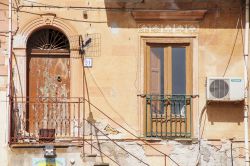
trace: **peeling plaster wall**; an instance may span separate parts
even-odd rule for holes
[[[238,165],[236,166],[244,165],[244,161],[243,150],[238,147],[242,146],[242,143],[233,143],[232,149],[233,148],[232,152],[233,160],[231,157],[231,142],[227,140],[217,141],[208,141],[202,140],[200,145],[197,143],[182,143],[174,141],[163,141],[154,143],[157,148],[161,149],[165,149],[168,155],[180,165],[183,166],[193,166],[197,165],[206,166],[225,166]],[[95,157],[90,157],[90,147],[86,144],[85,158],[82,154],[82,148],[78,147],[70,147],[66,149],[62,148],[57,148],[56,150],[58,158],[65,158],[66,165],[80,165],[93,166],[93,164],[103,161],[105,163],[109,163],[111,166],[116,164],[106,157],[104,155],[101,159],[100,153],[95,150],[91,153],[97,156]],[[135,142],[118,142],[119,145],[148,164],[155,166],[164,165],[164,157],[158,154],[151,149],[147,149],[146,145],[140,145]],[[134,158],[126,152],[109,141],[101,141],[100,146],[102,151],[122,166],[132,166],[136,165],[140,166],[145,165]],[[9,165],[14,165],[17,163],[27,166],[31,165],[32,158],[43,158],[43,149],[13,149],[10,156]],[[177,165],[167,158],[165,164],[173,166]],[[97,144],[94,140],[93,146],[97,146]]]
[[[147,142],[170,157],[171,158],[165,157],[161,154],[140,141],[136,140],[121,140],[124,136],[120,129],[113,128],[105,123],[97,122],[95,125],[104,133],[97,132],[98,139],[96,139],[95,131],[93,131],[92,143],[93,147],[92,147],[87,143],[84,144],[84,156],[82,147],[79,143],[66,148],[60,147],[56,148],[57,159],[64,159],[66,165],[81,165],[92,166],[97,163],[109,163],[111,166],[116,165],[110,158],[122,166],[132,166],[136,165],[141,166],[146,165],[139,160],[140,160],[152,166],[157,166],[164,165],[175,166],[177,164],[181,166],[194,166],[198,165],[203,166],[224,166],[239,165],[244,165],[244,155],[243,142],[226,140],[206,140],[202,139],[200,142],[196,141],[184,140],[180,141],[168,140],[163,141],[157,140],[152,140]],[[14,165],[17,163],[27,166],[32,165],[32,161],[36,158],[43,159],[44,152],[42,148],[13,148],[10,150],[5,149],[8,153],[9,165]],[[118,146],[109,140],[108,140],[106,136],[112,139],[120,139],[115,142],[119,145]],[[86,130],[86,135],[89,135],[91,130],[88,124]],[[85,137],[90,144],[91,141],[91,137]],[[101,154],[96,148],[100,149],[105,155]],[[135,159],[132,155],[133,155],[140,159]]]
[[[227,166],[232,165],[232,162],[233,162],[233,165],[244,165],[244,159],[238,156],[242,156],[242,151],[237,150],[233,149],[233,161],[232,161],[231,154],[231,145],[230,141],[213,142],[201,140],[200,148],[198,144],[186,145],[184,145],[180,143],[172,142],[174,149],[171,154],[170,156],[177,161],[179,161],[180,166],[181,165],[192,166],[198,163],[199,165],[206,166]],[[234,144],[233,148],[237,145],[240,145],[238,144]]]

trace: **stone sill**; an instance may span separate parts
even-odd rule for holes
[[[81,147],[81,144],[77,143],[32,143],[34,144],[30,143],[20,143],[22,144],[15,143],[14,145],[14,143],[10,145],[10,148],[43,148],[47,145],[52,145],[56,148],[61,148],[76,147]]]
[[[57,148],[61,148],[76,147],[82,147],[82,143],[80,142],[54,142],[42,143],[36,142],[38,143],[13,143],[9,145],[11,149],[12,148],[44,148],[46,144],[47,145],[52,145]],[[158,143],[162,141],[174,141],[186,144],[191,144],[199,142],[197,138],[182,138],[168,139],[152,138],[148,138],[142,137],[144,138],[136,139],[112,139],[113,141],[120,142],[140,142],[145,141],[149,143],[149,144],[154,143]],[[107,139],[106,139],[102,139],[98,141],[111,141]],[[89,142],[89,139],[85,139],[88,140]],[[96,141],[95,139],[94,141]]]

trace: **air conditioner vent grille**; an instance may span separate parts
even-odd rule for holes
[[[207,94],[207,101],[212,102],[236,102],[240,101],[240,102],[244,101],[244,80],[240,77],[208,77],[207,80],[206,84],[207,84],[206,90]]]
[[[229,87],[228,80],[216,79],[215,80],[211,80],[211,81],[210,85],[209,90],[212,96],[219,99],[223,98],[227,96],[229,92]]]

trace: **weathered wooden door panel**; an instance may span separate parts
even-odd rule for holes
[[[69,120],[69,106],[66,102],[70,95],[70,74],[69,55],[58,56],[60,55],[30,55],[28,61],[28,93],[29,97],[28,116],[29,121],[28,126],[29,132],[37,135],[40,129],[55,129],[56,133],[59,134],[63,132],[60,130],[66,130],[65,126],[67,118]],[[65,133],[70,131],[62,131]]]

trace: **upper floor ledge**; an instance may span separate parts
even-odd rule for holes
[[[138,21],[159,21],[163,20],[176,21],[199,21],[203,20],[204,17],[207,12],[207,10],[149,10],[135,10],[137,11],[132,11],[132,15],[135,20]]]

